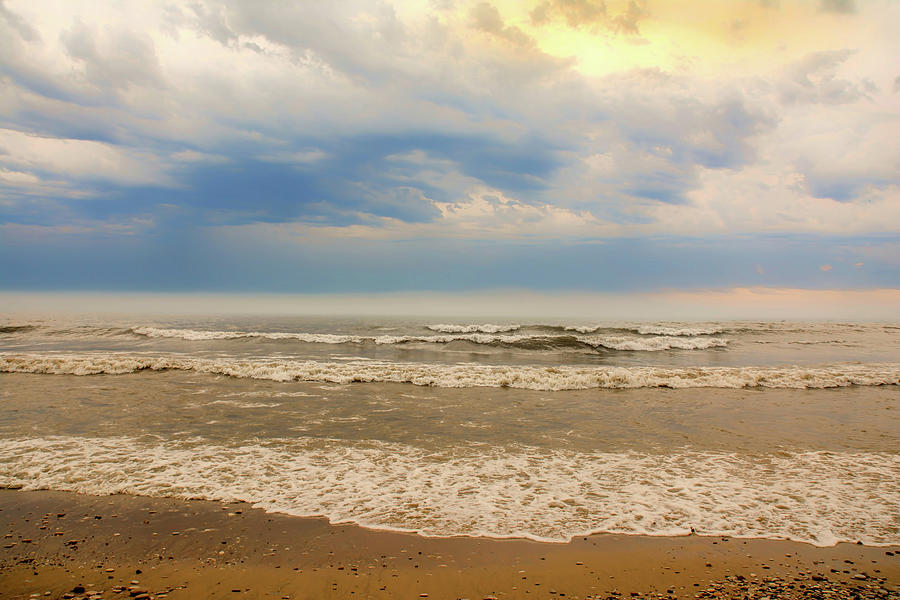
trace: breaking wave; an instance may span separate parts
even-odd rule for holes
[[[719,327],[676,327],[652,325],[637,326],[634,330],[638,333],[644,335],[686,336],[710,335],[722,333],[726,333],[726,329]]]
[[[339,383],[366,382],[387,382],[451,388],[484,387],[506,387],[548,391],[586,389],[661,388],[751,388],[756,387],[806,389],[859,386],[900,385],[900,363],[859,364],[855,363],[829,365],[812,368],[795,366],[781,367],[703,367],[681,368],[646,367],[512,366],[461,364],[456,365],[382,362],[328,362],[275,359],[215,359],[125,354],[0,354],[0,372],[19,373],[86,375],[132,373],[142,371],[179,370],[276,381],[313,381]]]
[[[427,325],[428,330],[445,333],[501,333],[519,330],[522,326],[517,324],[509,325],[478,324],[470,325],[439,324]]]
[[[718,338],[686,338],[667,336],[645,337],[619,335],[615,336],[536,335],[524,334],[502,335],[490,333],[451,333],[443,335],[387,335],[369,336],[320,333],[267,332],[251,331],[212,331],[185,329],[167,329],[148,327],[136,327],[131,330],[134,334],[154,338],[173,338],[191,341],[226,340],[249,338],[259,338],[271,340],[290,340],[308,343],[337,344],[358,344],[373,343],[377,345],[386,345],[420,343],[445,344],[459,341],[483,345],[513,346],[526,349],[573,348],[586,348],[628,351],[663,351],[672,349],[693,350],[726,347],[729,340]]]
[[[900,461],[898,454],[807,451],[752,455],[685,450],[669,455],[628,452],[581,452],[524,446],[494,447],[465,443],[435,450],[395,443],[304,438],[258,440],[240,445],[215,444],[199,437],[185,442],[163,442],[127,437],[71,437],[0,439],[0,486],[71,491],[98,495],[114,493],[226,501],[243,500],[270,511],[302,516],[325,516],[333,522],[351,522],[374,528],[411,531],[430,536],[467,535],[561,541],[595,532],[655,535],[701,534],[761,538],[786,538],[824,546],[860,540],[872,545],[900,543],[895,518],[900,512],[900,490],[896,476]]]
[[[4,334],[21,333],[25,332],[32,331],[39,328],[41,326],[33,325],[9,325],[5,326],[0,326],[0,334]]]

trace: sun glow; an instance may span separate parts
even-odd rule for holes
[[[506,26],[516,28],[532,39],[539,50],[554,57],[573,59],[573,68],[586,75],[600,76],[619,71],[637,68],[658,68],[665,71],[683,71],[717,74],[724,68],[739,68],[753,71],[771,67],[772,63],[785,62],[814,50],[822,50],[823,40],[832,40],[835,49],[857,42],[862,32],[860,28],[849,29],[833,15],[821,11],[816,3],[789,1],[779,3],[742,0],[723,2],[719,0],[648,2],[562,2],[550,0],[534,0],[526,3],[505,0],[494,3]],[[455,20],[459,23],[467,23],[466,17],[478,3],[468,2],[456,7]]]

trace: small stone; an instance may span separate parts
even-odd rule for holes
[[[77,586],[73,587],[72,592],[77,594],[84,593],[86,588],[82,585],[75,585]]]

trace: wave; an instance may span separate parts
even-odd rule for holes
[[[617,331],[635,333],[642,335],[681,336],[689,337],[696,336],[701,336],[725,333],[733,330],[723,327],[691,327],[679,326],[647,325],[616,327],[605,327],[598,325],[591,326],[567,326],[558,328],[567,331],[572,331],[584,334],[593,333],[600,331],[616,332]],[[544,326],[547,327],[554,328],[554,326]]]
[[[389,345],[419,343],[446,344],[460,341],[483,345],[513,346],[525,349],[546,349],[585,348],[627,351],[663,351],[672,349],[693,350],[726,347],[729,340],[718,338],[702,338],[690,339],[665,336],[651,337],[615,336],[531,335],[527,334],[499,335],[480,333],[465,333],[441,335],[408,335],[392,336],[388,335],[370,336],[314,333],[268,332],[248,331],[204,331],[188,329],[165,329],[149,327],[137,327],[130,329],[134,334],[154,338],[173,338],[191,341],[226,340],[249,338],[259,338],[271,340],[291,340],[308,343],[337,344],[356,344],[373,343],[377,345]]]
[[[543,326],[552,329],[561,329],[564,331],[571,331],[584,334],[593,333],[599,331],[601,327],[599,326],[569,326],[561,327],[547,326]]]
[[[470,325],[436,324],[426,326],[430,330],[445,333],[488,333],[488,334],[518,331],[522,326],[517,324],[509,325],[478,324]]]
[[[345,363],[287,360],[202,359],[179,356],[151,356],[120,354],[0,354],[0,372],[18,373],[86,375],[107,374],[117,375],[145,371],[181,370],[246,378],[280,381],[313,381],[345,384],[356,382],[387,382],[451,388],[486,387],[504,387],[551,391],[586,389],[666,388],[752,388],[757,387],[803,389],[834,388],[854,385],[863,386],[900,385],[900,364],[839,364],[812,368],[795,366],[783,367],[704,367],[682,368],[644,367],[619,367],[446,365],[437,364],[375,362]]]
[[[41,327],[37,325],[8,325],[6,326],[0,326],[0,334],[6,334],[21,333],[35,330]]]
[[[717,327],[678,327],[655,325],[644,325],[639,326],[634,329],[637,333],[644,335],[687,336],[710,335],[727,332],[725,328]]]
[[[253,408],[272,408],[280,406],[280,403],[250,402],[244,402],[233,400],[221,399],[205,403],[201,406],[210,406],[223,405],[238,408],[244,408],[248,409]]]
[[[728,340],[720,338],[698,338],[688,339],[676,337],[664,336],[645,338],[639,338],[619,336],[612,336],[595,339],[583,339],[589,345],[616,350],[639,351],[662,351],[672,349],[694,350],[701,349],[719,348],[727,346]]]
[[[0,486],[61,490],[100,495],[117,493],[224,501],[244,500],[266,510],[301,516],[324,516],[336,523],[351,522],[374,528],[411,531],[430,536],[522,537],[558,542],[595,532],[653,535],[684,535],[693,530],[700,534],[758,538],[786,538],[824,546],[860,540],[876,546],[900,543],[895,517],[900,511],[899,456],[895,454],[809,451],[748,455],[685,450],[672,454],[582,452],[517,446],[503,447],[464,443],[434,450],[397,443],[296,438],[259,441],[238,445],[213,444],[202,438],[170,442],[128,437],[57,437],[0,439]]]

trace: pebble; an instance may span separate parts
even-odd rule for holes
[[[900,597],[896,590],[889,590],[867,579],[855,581],[851,584],[832,580],[813,574],[810,579],[804,580],[796,577],[785,579],[774,577],[767,577],[761,581],[750,581],[740,576],[709,584],[707,588],[694,595],[697,599],[739,599],[752,598],[756,600],[790,599],[795,600],[851,599],[856,600],[895,600]]]

